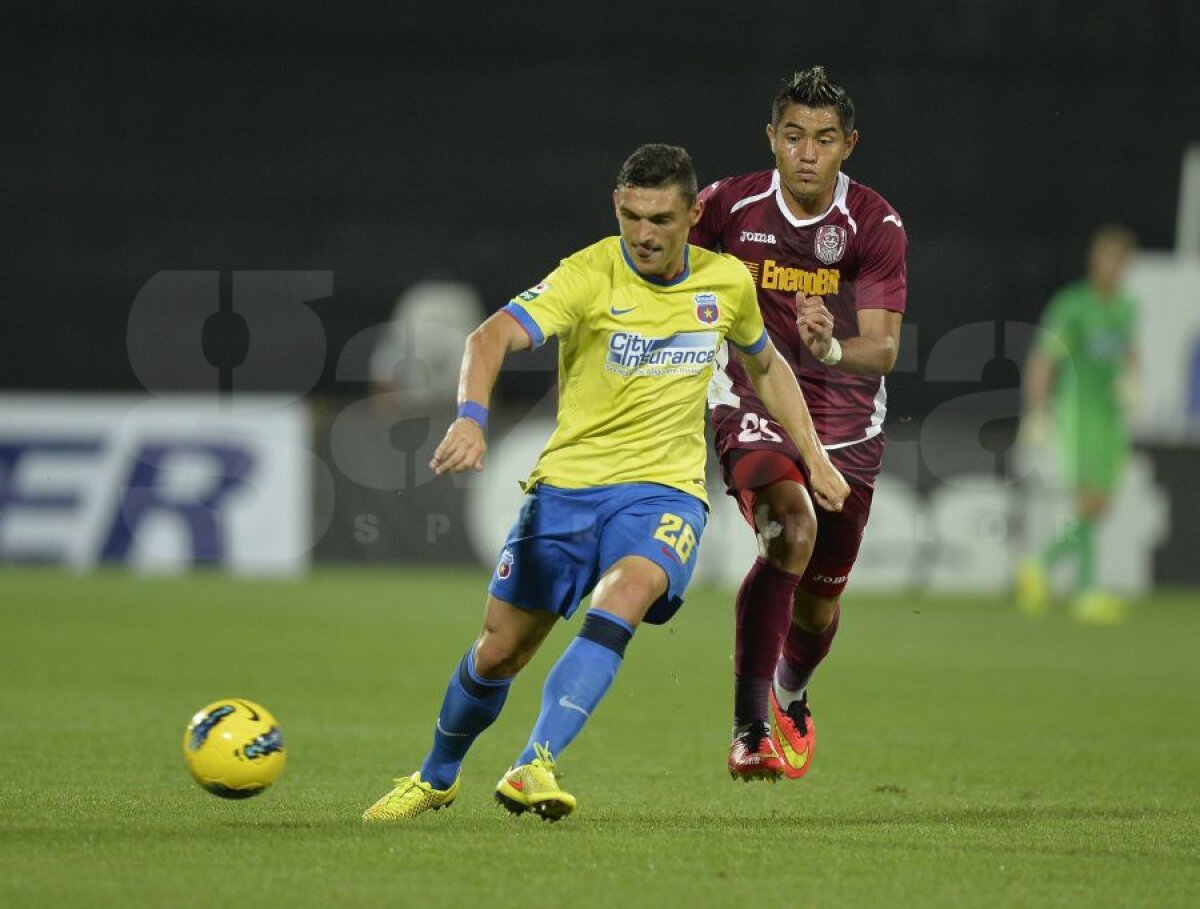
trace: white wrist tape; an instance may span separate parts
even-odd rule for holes
[[[832,338],[829,349],[825,355],[819,361],[825,365],[833,366],[839,363],[842,358],[842,347],[837,338]]]

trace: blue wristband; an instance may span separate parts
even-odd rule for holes
[[[477,423],[482,430],[486,431],[488,420],[488,408],[473,401],[466,401],[458,406],[457,416],[460,418],[467,418]]]

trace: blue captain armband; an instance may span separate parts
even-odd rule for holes
[[[485,433],[487,429],[488,417],[488,409],[482,405],[472,401],[466,401],[458,406],[457,416],[460,418],[467,418],[477,423]]]

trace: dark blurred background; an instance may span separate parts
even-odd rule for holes
[[[396,295],[418,278],[451,277],[474,283],[492,309],[548,272],[560,257],[614,230],[608,192],[622,157],[646,140],[680,143],[691,149],[703,180],[772,165],[763,132],[773,91],[790,71],[821,62],[856,98],[862,139],[846,172],[881,191],[903,215],[910,238],[910,314],[917,364],[890,379],[893,417],[920,416],[964,387],[920,381],[920,363],[936,341],[954,327],[978,320],[1032,320],[1054,286],[1080,272],[1086,234],[1098,221],[1119,217],[1152,249],[1174,244],[1181,154],[1200,134],[1200,4],[1194,0],[966,2],[596,4],[573,6],[534,0],[518,5],[383,4],[339,9],[308,2],[203,5],[46,3],[6,5],[3,13],[3,330],[0,388],[137,390],[125,345],[129,307],[143,285],[160,270],[316,270],[333,272],[333,294],[315,303],[327,341],[317,392],[355,393],[354,370],[334,369],[350,338],[387,320]],[[233,326],[210,325],[204,352],[216,366],[232,367],[254,344],[256,358],[287,355],[289,325],[282,321],[263,338]],[[233,368],[234,388],[273,390],[294,373],[259,369],[243,378]],[[1002,357],[980,367],[984,386],[1014,386],[1018,367]],[[535,393],[550,375],[516,372],[503,385],[511,398]],[[213,385],[188,371],[180,388]]]

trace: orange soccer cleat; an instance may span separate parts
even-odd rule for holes
[[[791,703],[786,710],[782,708],[772,687],[769,697],[771,712],[771,739],[782,760],[782,772],[790,779],[797,779],[803,776],[810,768],[815,742],[815,729],[807,703],[807,694]]]
[[[784,764],[771,738],[769,725],[765,723],[753,723],[735,728],[728,759],[728,767],[731,777],[747,782],[754,780],[777,781],[784,772]]]

